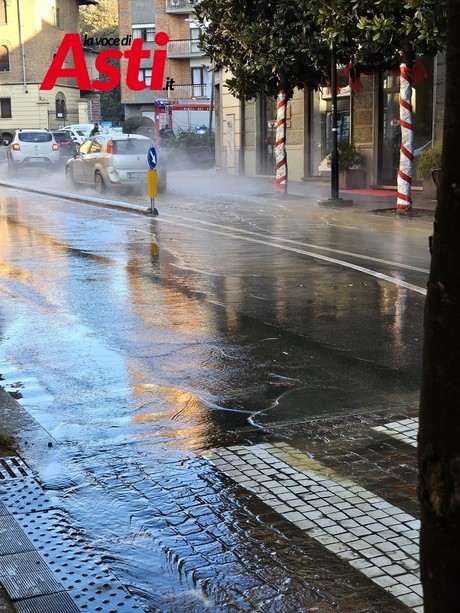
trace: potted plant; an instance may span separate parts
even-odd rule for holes
[[[364,169],[360,167],[363,161],[363,156],[358,148],[351,143],[345,140],[339,140],[337,146],[339,158],[339,182],[344,189],[359,189],[365,187],[366,181],[366,173]],[[327,163],[330,168],[331,165],[331,156],[327,156]]]
[[[418,179],[422,180],[423,192],[424,197],[432,199],[436,199],[436,187],[432,179],[432,171],[441,168],[441,147],[435,147],[433,148],[427,148],[422,151],[417,161],[416,175]]]

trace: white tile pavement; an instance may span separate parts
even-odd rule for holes
[[[373,427],[374,430],[382,433],[404,442],[412,446],[417,447],[418,419],[412,418],[408,418],[406,419],[390,422],[384,425]]]
[[[418,520],[347,478],[337,473],[284,442],[274,444],[238,445],[210,450],[203,455],[236,482],[255,494],[268,505],[339,557],[418,613],[423,611],[422,592],[419,576],[418,550],[419,526]]]

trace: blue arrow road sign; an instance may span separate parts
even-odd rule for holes
[[[149,148],[147,157],[149,166],[151,169],[155,169],[155,168],[157,164],[157,153],[155,147],[153,147],[153,146]]]

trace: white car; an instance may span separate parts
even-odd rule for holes
[[[52,133],[46,129],[31,129],[23,128],[15,131],[12,141],[8,146],[7,153],[8,169],[10,174],[17,174],[19,169],[35,167],[46,167],[52,169],[58,167],[60,158],[59,146],[56,141]]]
[[[81,145],[75,155],[67,161],[65,172],[67,180],[72,186],[83,185],[94,187],[99,194],[105,193],[108,189],[121,192],[134,191],[148,195],[147,180],[148,163],[147,154],[153,143],[148,137],[136,134],[114,134],[108,135],[98,135],[90,138]],[[157,190],[160,194],[166,190],[166,169],[159,167],[157,171]]]
[[[90,134],[94,127],[94,122],[89,124],[72,124],[68,126],[63,126],[62,129],[67,129],[73,130],[86,139],[90,137]],[[112,128],[105,126],[101,126],[99,123],[99,133],[105,135],[114,133],[113,132]]]
[[[69,132],[73,141],[77,146],[83,143],[86,138],[88,138],[89,134],[86,134],[84,131],[73,128],[66,126],[62,128],[59,129]]]

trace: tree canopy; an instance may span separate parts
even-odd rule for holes
[[[315,87],[328,81],[330,62],[330,49],[334,46],[338,62],[346,64],[351,61],[359,71],[399,66],[402,53],[413,59],[418,54],[432,55],[443,48],[445,42],[446,0],[342,0],[330,0],[326,2],[306,0],[202,0],[196,6],[197,19],[205,26],[202,41],[204,51],[219,66],[229,70],[232,75],[228,82],[231,91],[239,97],[250,99],[259,94],[275,95],[279,88],[279,79],[282,75],[290,88],[309,86]]]
[[[250,99],[260,94],[275,95],[280,88],[280,79],[290,98],[294,87],[302,88],[307,85],[316,87],[326,79],[325,67],[330,65],[329,50],[318,37],[314,3],[264,0],[202,0],[196,6],[197,18],[206,27],[201,41],[204,51],[217,65],[232,71],[228,83],[230,90],[238,97]]]
[[[415,61],[416,55],[434,55],[444,47],[446,27],[446,0],[350,0],[331,0],[327,3],[319,4],[317,17],[322,39],[339,49],[352,60],[355,66],[363,70],[400,66],[401,61]]]
[[[118,30],[118,4],[117,0],[98,0],[98,5],[92,5],[82,6],[79,11],[80,19],[80,34],[91,36],[107,28]]]
[[[81,36],[88,35],[89,37],[101,39],[105,37],[108,39],[118,37],[118,9],[117,0],[99,0],[98,6],[90,5],[80,8],[80,32]],[[119,84],[117,87],[107,91],[101,92],[100,99],[102,116],[117,123],[123,118],[124,114],[123,106],[121,103],[121,89]],[[119,60],[109,59],[108,63],[119,68]],[[94,45],[95,51],[101,51],[108,48]],[[101,81],[105,81],[109,78],[104,75],[100,75]]]

